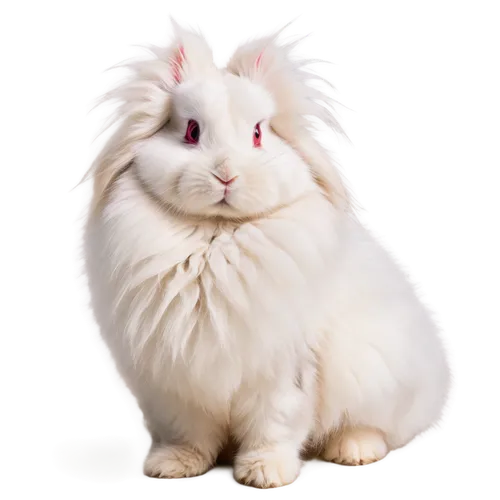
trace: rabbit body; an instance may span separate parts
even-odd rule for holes
[[[448,388],[448,368],[435,325],[401,270],[356,219],[333,166],[310,136],[298,137],[286,129],[289,121],[269,83],[259,87],[244,76],[217,72],[205,62],[207,48],[198,35],[182,32],[163,63],[161,77],[146,77],[155,86],[140,88],[150,101],[140,103],[142,114],[130,113],[125,129],[135,126],[139,139],[126,140],[122,129],[100,159],[95,175],[97,207],[92,210],[85,234],[86,265],[95,315],[119,371],[138,402],[153,440],[144,470],[149,476],[184,477],[201,474],[210,468],[229,441],[236,442],[235,476],[240,482],[264,488],[291,483],[300,470],[300,453],[310,446],[327,460],[349,464],[364,464],[383,458],[390,449],[399,448],[439,419]],[[268,41],[243,48],[236,62],[251,58],[253,71],[261,73],[271,50]],[[245,143],[254,121],[252,99],[262,102],[259,131],[255,127],[253,147]],[[166,128],[159,127],[166,106],[170,110]],[[276,47],[275,60],[286,56]],[[157,82],[170,83],[168,93]],[[162,102],[160,90],[172,100]],[[172,158],[182,158],[179,169]],[[110,162],[121,156],[121,165]],[[105,190],[98,186],[107,177]]]

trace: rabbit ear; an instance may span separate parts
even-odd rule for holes
[[[184,29],[172,19],[171,20],[175,35],[174,43],[167,49],[166,54],[163,58],[169,61],[171,72],[171,82],[173,85],[178,84],[192,77],[206,77],[218,71],[213,62],[213,57],[212,52],[205,39],[201,34]]]
[[[115,113],[110,118],[103,131],[114,124],[118,124],[117,130],[105,146],[83,179],[94,178],[94,193],[92,209],[96,209],[103,197],[119,174],[131,164],[135,156],[135,149],[138,143],[157,132],[168,120],[171,107],[171,94],[174,88],[181,83],[194,77],[208,77],[217,71],[213,62],[211,50],[203,37],[199,34],[184,29],[172,20],[175,35],[173,43],[167,48],[150,47],[149,50],[154,57],[146,60],[136,61],[121,66],[130,70],[130,76],[126,82],[103,96],[99,103],[112,101],[118,103]]]
[[[326,134],[331,136],[339,143],[353,147],[354,143],[343,123],[342,110],[350,108],[336,97],[338,90],[335,84],[317,71],[317,66],[321,63],[332,66],[332,60],[303,55],[299,49],[312,35],[301,33],[289,34],[288,30],[297,20],[293,19],[287,23],[262,33],[257,33],[238,42],[231,51],[224,61],[225,69],[238,76],[244,76],[263,86],[272,96],[276,105],[276,113],[270,122],[274,131],[294,148],[308,164],[317,183],[333,203],[342,206],[347,206],[350,211],[363,212],[364,208],[360,204],[353,186],[347,177],[336,151],[322,140],[322,136]]]
[[[255,68],[258,69],[260,68],[260,64],[262,60],[262,56],[264,53],[264,51],[262,51],[257,58],[257,60],[255,62]]]
[[[186,57],[184,50],[184,48],[181,44],[175,52],[172,61],[172,72],[174,79],[176,83],[180,83],[182,80],[182,66]]]

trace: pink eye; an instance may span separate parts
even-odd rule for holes
[[[253,135],[253,143],[254,147],[260,147],[261,145],[262,132],[261,131],[260,123],[257,123],[254,128]]]
[[[192,119],[188,121],[184,139],[186,143],[191,144],[196,144],[199,142],[200,132],[200,127],[197,121]]]

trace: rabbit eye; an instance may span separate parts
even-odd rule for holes
[[[200,127],[197,121],[193,119],[189,120],[187,125],[184,139],[186,143],[191,144],[196,144],[199,142],[200,132]]]
[[[253,143],[254,147],[260,147],[261,145],[262,134],[261,130],[260,123],[257,123],[254,128],[253,135]]]

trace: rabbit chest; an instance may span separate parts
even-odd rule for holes
[[[130,363],[165,379],[175,380],[179,384],[207,384],[217,380],[221,386],[239,384],[244,378],[272,373],[279,361],[297,357],[307,352],[314,343],[326,309],[331,263],[337,239],[330,206],[320,195],[267,218],[240,224],[228,222],[201,222],[196,224],[181,222],[158,212],[144,213],[134,208],[133,216],[122,217],[115,211],[100,224],[98,232],[104,231],[109,250],[98,259],[100,269],[94,272],[97,281],[110,292],[109,306],[104,316],[112,312],[112,317],[104,320],[113,325],[112,334],[119,337],[120,348],[129,352]],[[317,211],[322,209],[324,214],[319,218]],[[122,202],[119,210],[127,210]],[[104,240],[101,233],[95,240]]]

